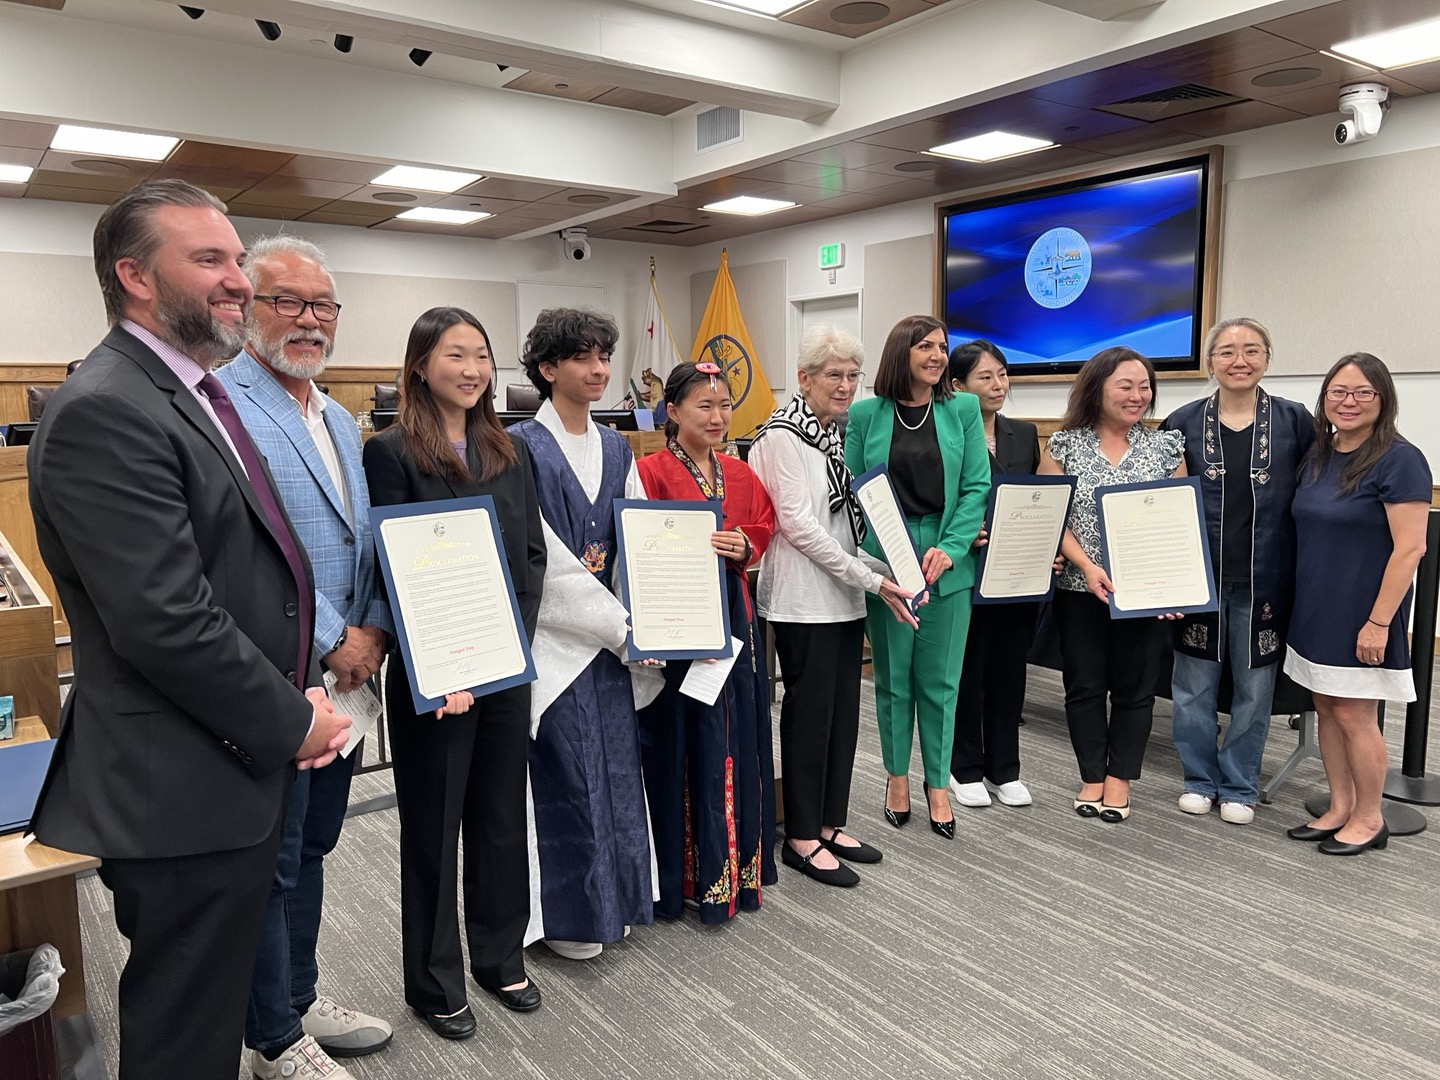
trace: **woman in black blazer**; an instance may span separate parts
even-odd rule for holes
[[[460,836],[464,833],[464,912],[471,971],[477,983],[512,1010],[529,1012],[540,1005],[540,991],[525,975],[523,947],[530,909],[526,814],[527,746],[531,688],[526,684],[476,699],[467,692],[447,695],[445,706],[432,713],[413,715],[408,676],[399,650],[391,652],[386,684],[397,803],[401,826],[402,942],[406,1002],[443,1038],[467,1038],[475,1032],[475,1019],[468,1006],[455,902]],[[492,404],[493,365],[488,336],[474,316],[456,307],[425,311],[411,330],[404,363],[397,423],[367,442],[363,457],[372,506],[384,506],[487,494],[493,498],[525,630],[533,639],[546,561],[536,490],[525,444],[503,430]]]
[[[959,687],[951,768],[950,789],[960,806],[974,807],[990,806],[992,790],[1003,805],[1022,806],[1032,802],[1028,788],[1020,781],[1019,732],[1026,682],[1026,659],[1034,634],[1039,607],[1036,603],[974,604]],[[978,340],[959,345],[950,353],[948,374],[956,391],[978,396],[993,475],[1036,473],[1040,461],[1038,437],[1034,424],[1005,418],[999,411],[1008,396],[1008,366],[1002,351],[990,341]],[[986,532],[982,529],[975,544],[984,544]]]

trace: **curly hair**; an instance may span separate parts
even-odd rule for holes
[[[618,327],[610,316],[593,310],[570,308],[549,308],[540,312],[534,325],[527,335],[522,352],[521,363],[527,377],[545,400],[552,396],[552,386],[540,369],[544,363],[555,363],[589,351],[592,347],[607,355],[613,352],[619,337]]]

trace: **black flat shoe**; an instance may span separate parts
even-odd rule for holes
[[[1388,824],[1382,824],[1379,830],[1368,840],[1358,843],[1345,843],[1333,838],[1323,841],[1318,846],[1318,850],[1323,854],[1339,856],[1352,856],[1361,854],[1368,849],[1382,850],[1387,846],[1390,834]]]
[[[1316,828],[1306,823],[1286,830],[1286,836],[1293,840],[1305,842],[1317,842],[1331,839],[1339,831],[1339,827],[1330,829]]]
[[[845,888],[852,887],[859,883],[861,877],[848,867],[842,864],[830,869],[815,867],[811,861],[818,852],[825,849],[824,844],[817,842],[816,847],[807,855],[801,856],[788,841],[782,844],[781,861],[787,866],[822,884]]]
[[[526,986],[518,989],[508,990],[486,988],[488,992],[494,995],[509,1010],[519,1012],[530,1012],[538,1009],[541,1003],[541,994],[533,979],[529,979]]]
[[[1130,815],[1131,809],[1130,803],[1127,799],[1127,803],[1122,806],[1113,806],[1102,803],[1098,815],[1099,819],[1107,823],[1119,823],[1127,820]]]
[[[1102,804],[1100,800],[1084,800],[1076,798],[1073,804],[1074,812],[1083,818],[1095,819],[1099,817]]]
[[[468,1005],[463,1011],[453,1016],[442,1016],[426,1013],[418,1009],[413,1010],[417,1016],[421,1017],[438,1036],[452,1040],[464,1040],[474,1035],[476,1030],[476,1020]]]
[[[821,838],[820,843],[830,852],[837,857],[851,862],[863,864],[876,864],[882,861],[883,855],[878,849],[863,842],[856,841],[856,846],[844,846],[835,842],[835,838],[841,835],[844,830],[836,829],[831,839]]]
[[[885,819],[895,828],[901,828],[910,820],[911,812],[909,807],[902,811],[892,810],[888,805],[889,780],[887,777],[884,813]]]

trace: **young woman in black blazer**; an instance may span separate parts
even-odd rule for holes
[[[391,652],[386,684],[401,844],[403,964],[406,1002],[444,1038],[468,1038],[476,1024],[467,1002],[455,903],[461,833],[465,839],[464,894],[465,928],[473,978],[511,1010],[529,1011],[540,1006],[540,991],[525,975],[523,948],[530,907],[526,817],[527,744],[531,689],[528,684],[475,699],[467,692],[447,695],[445,706],[432,713],[413,715],[407,674],[399,652]],[[510,436],[500,424],[492,402],[493,363],[488,336],[474,316],[456,307],[425,311],[411,330],[403,368],[397,423],[365,444],[364,461],[372,505],[383,506],[487,494],[493,498],[525,631],[533,637],[546,561],[537,497],[525,443]]]
[[[1028,806],[1033,798],[1020,780],[1019,731],[1027,676],[1026,659],[1034,634],[1039,609],[1036,603],[974,605],[959,686],[951,764],[951,791],[962,807],[990,806],[992,790],[1003,805]],[[993,474],[1034,474],[1041,460],[1036,426],[1025,421],[1008,419],[999,413],[1008,395],[1008,366],[1002,351],[990,341],[978,340],[959,345],[950,353],[948,375],[956,392],[974,394],[979,400]],[[982,528],[977,545],[986,537]]]

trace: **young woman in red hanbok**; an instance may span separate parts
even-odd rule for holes
[[[719,501],[723,509],[723,528],[711,534],[712,547],[725,561],[731,635],[744,643],[723,690],[712,706],[678,693],[692,661],[670,662],[665,671],[666,687],[658,699],[640,713],[643,772],[650,809],[660,885],[657,916],[679,918],[685,904],[698,908],[703,922],[716,924],[761,905],[761,886],[774,883],[774,778],[767,674],[756,639],[755,612],[744,572],[760,559],[774,532],[774,513],[770,499],[747,464],[716,451],[727,438],[731,411],[730,389],[718,365],[684,364],[673,370],[663,391],[668,415],[666,449],[642,459],[637,466],[648,497],[660,500]]]

